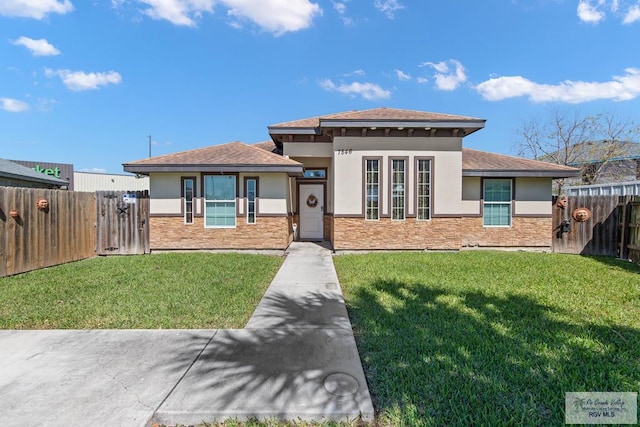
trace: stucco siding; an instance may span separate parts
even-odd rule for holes
[[[462,177],[462,204],[461,213],[464,215],[481,215],[481,210],[482,186],[480,177]]]
[[[390,139],[382,138],[366,141],[361,138],[335,138],[340,142],[333,142],[336,149],[334,160],[335,191],[334,210],[335,215],[363,215],[363,168],[365,158],[378,158],[382,161],[380,165],[381,189],[381,216],[389,216],[390,158],[406,158],[407,214],[414,215],[415,185],[415,158],[432,157],[433,215],[459,215],[462,210],[461,200],[462,196],[462,153],[450,148],[458,146],[457,139],[449,141],[448,150],[442,151],[425,150],[423,145],[444,145],[444,141],[431,141],[427,138],[414,138]],[[444,138],[432,138],[436,140],[447,140]]]
[[[552,188],[552,180],[548,178],[517,178],[515,181],[515,198],[514,215],[528,215],[535,216],[539,215],[544,216],[552,214],[551,194]]]
[[[288,183],[286,174],[263,174],[261,175],[251,175],[259,177],[259,193],[258,210],[259,214],[266,214],[287,215],[287,189]]]
[[[333,143],[307,143],[295,142],[293,143],[287,143],[283,144],[283,154],[292,157],[331,157],[333,153]]]

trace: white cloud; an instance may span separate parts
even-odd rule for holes
[[[408,74],[398,69],[395,69],[394,71],[396,75],[397,78],[402,81],[406,81],[411,80],[411,76]]]
[[[640,69],[628,68],[623,76],[615,76],[608,82],[588,82],[567,80],[557,85],[539,84],[520,76],[508,76],[492,78],[477,85],[476,89],[484,99],[491,101],[498,101],[511,98],[526,96],[532,101],[537,103],[550,102],[561,102],[574,104],[605,99],[619,101],[630,100],[640,96]]]
[[[387,99],[391,97],[391,92],[380,87],[379,85],[367,82],[363,83],[355,82],[348,84],[343,83],[335,84],[331,79],[324,79],[319,82],[320,86],[326,90],[340,93],[352,96],[360,96],[367,100]]]
[[[339,14],[341,14],[341,15],[346,13],[346,3],[332,1],[333,6],[335,11]]]
[[[619,0],[580,0],[577,9],[577,14],[580,20],[587,23],[597,24],[606,18],[608,12],[610,12],[618,17],[621,17],[623,24],[629,24],[640,21],[640,3],[636,0],[633,5],[629,6],[630,0],[621,1]],[[623,14],[621,9],[627,9]]]
[[[623,19],[623,24],[630,24],[635,22],[640,21],[640,4],[637,4],[628,9],[628,10]]]
[[[235,28],[242,28],[241,21],[247,20],[257,25],[264,30],[278,36],[288,32],[298,31],[310,27],[315,16],[323,14],[320,6],[307,0],[220,0],[217,2],[228,8],[227,15],[233,19],[231,25]],[[149,6],[144,12],[149,17],[160,20],[167,20],[175,25],[195,27],[197,19],[201,18],[204,13],[213,13],[216,0],[137,0]]]
[[[60,54],[59,50],[45,39],[32,39],[28,37],[22,36],[16,40],[12,42],[15,45],[20,45],[25,47],[31,51],[34,56],[55,56]]]
[[[195,19],[200,18],[203,12],[213,13],[214,0],[137,0],[143,3],[151,6],[143,12],[152,19],[163,20],[167,20],[175,25],[194,27],[196,26]]]
[[[332,0],[333,7],[340,17],[340,18],[345,26],[349,26],[354,25],[354,23],[353,19],[347,16],[346,17],[347,7],[346,3],[350,0],[345,0],[345,2],[337,2]]]
[[[10,98],[0,98],[0,108],[5,111],[10,112],[22,112],[28,110],[29,106],[26,102]]]
[[[0,15],[6,16],[32,18],[40,20],[52,13],[65,14],[71,12],[74,8],[70,0],[0,0]]]
[[[319,5],[307,0],[220,0],[229,8],[228,15],[238,19],[247,19],[256,24],[264,30],[278,36],[289,32],[293,32],[308,28],[312,25],[313,18],[318,15],[322,15],[322,11]]]
[[[458,61],[454,59],[437,63],[427,62],[420,65],[423,66],[428,66],[432,68],[436,71],[434,74],[435,84],[436,88],[440,90],[451,91],[456,89],[461,84],[467,81],[467,78],[464,66]]]
[[[598,8],[602,6],[603,2],[599,1],[595,6],[590,1],[586,0],[581,0],[578,5],[577,10],[577,14],[580,20],[584,22],[596,24],[603,20],[605,17],[605,13]]]
[[[424,77],[417,77],[416,80],[419,84],[426,84],[428,81],[428,79]]]
[[[56,70],[45,68],[45,76],[50,77],[57,76],[61,78],[66,87],[74,91],[96,90],[103,86],[111,84],[118,84],[121,82],[122,78],[120,74],[114,71],[95,73],[86,73],[82,71]]]
[[[375,8],[383,13],[390,19],[394,19],[396,11],[403,9],[405,7],[397,0],[375,0],[374,4]]]
[[[107,173],[107,169],[94,167],[95,168],[84,168],[79,170],[79,172],[99,173]]]
[[[366,74],[364,70],[360,69],[357,69],[350,73],[346,73],[341,76],[345,77],[360,76],[365,76]]]

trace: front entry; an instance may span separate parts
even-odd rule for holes
[[[324,234],[324,184],[302,184],[299,188],[299,238],[303,240],[323,240]]]

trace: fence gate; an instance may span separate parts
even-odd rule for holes
[[[627,214],[627,197],[614,195],[608,196],[568,196],[565,207],[561,208],[554,197],[553,216],[553,252],[589,255],[599,255],[617,257],[622,256],[621,249],[625,250],[625,234],[629,234],[625,231],[623,215]],[[586,207],[592,215],[587,221],[581,222],[572,217],[576,209]]]
[[[149,240],[149,191],[122,192],[114,191],[100,191],[96,193],[97,217],[96,225],[97,233],[97,243],[96,254],[101,255],[125,255],[146,254],[150,253]]]

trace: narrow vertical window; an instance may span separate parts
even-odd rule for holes
[[[483,225],[486,227],[507,227],[511,226],[512,181],[511,179],[485,179],[483,191]]]
[[[247,224],[256,224],[256,206],[257,186],[257,182],[256,178],[246,179],[246,189],[247,211]]]
[[[392,207],[391,211],[393,220],[405,220],[405,192],[406,182],[405,184],[406,173],[405,168],[406,164],[405,160],[393,159],[392,162],[392,176],[391,195]]]
[[[378,220],[380,215],[379,208],[380,203],[379,202],[380,195],[379,191],[380,183],[380,170],[379,172],[380,161],[376,159],[368,159],[364,161],[366,166],[365,173],[365,218],[368,220]]]
[[[431,219],[431,160],[425,159],[419,159],[417,162],[417,220],[427,220]]]
[[[183,198],[184,204],[183,208],[184,216],[184,224],[193,224],[193,210],[194,190],[194,186],[195,180],[192,178],[183,178]]]

